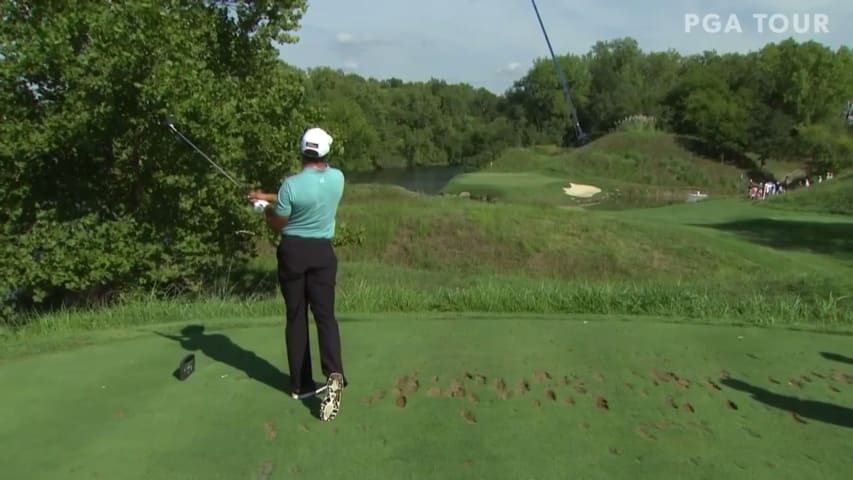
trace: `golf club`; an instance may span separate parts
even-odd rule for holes
[[[172,131],[193,148],[197,152],[201,155],[223,175],[227,178],[239,188],[244,191],[250,190],[246,186],[237,181],[207,155],[175,127],[171,115],[167,114],[164,120],[164,124]],[[268,202],[264,200],[257,200],[252,203],[256,211],[261,212],[268,206]]]
[[[535,13],[548,48],[559,80],[572,113],[573,119],[573,126],[575,133],[575,139],[578,144],[582,144],[586,143],[588,139],[587,135],[582,129],[578,118],[578,114],[571,96],[568,83],[560,67],[556,57],[537,6],[535,0],[531,0]]]
[[[319,394],[326,390],[328,387],[325,385],[316,390],[299,395],[296,395],[292,398],[296,399],[303,400]]]

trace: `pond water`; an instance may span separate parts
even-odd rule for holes
[[[394,168],[388,168],[371,172],[345,172],[348,182],[355,184],[363,184],[372,183],[396,185],[412,191],[433,195],[439,194],[453,177],[466,171],[464,166],[422,166],[424,167]]]

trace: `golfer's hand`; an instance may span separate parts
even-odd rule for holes
[[[260,190],[255,190],[248,192],[246,197],[250,204],[258,200],[265,200],[269,202],[275,202],[277,194],[271,193],[267,193]]]

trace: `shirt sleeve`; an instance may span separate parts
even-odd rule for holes
[[[285,180],[282,184],[278,192],[277,199],[274,206],[274,210],[279,216],[289,217],[292,210],[292,194],[290,184]]]

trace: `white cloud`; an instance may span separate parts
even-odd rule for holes
[[[498,73],[512,73],[520,70],[522,66],[521,63],[513,61],[508,63],[504,66],[498,69]]]
[[[338,43],[345,44],[350,44],[354,43],[354,38],[352,34],[348,32],[340,32],[336,34],[336,39]]]

